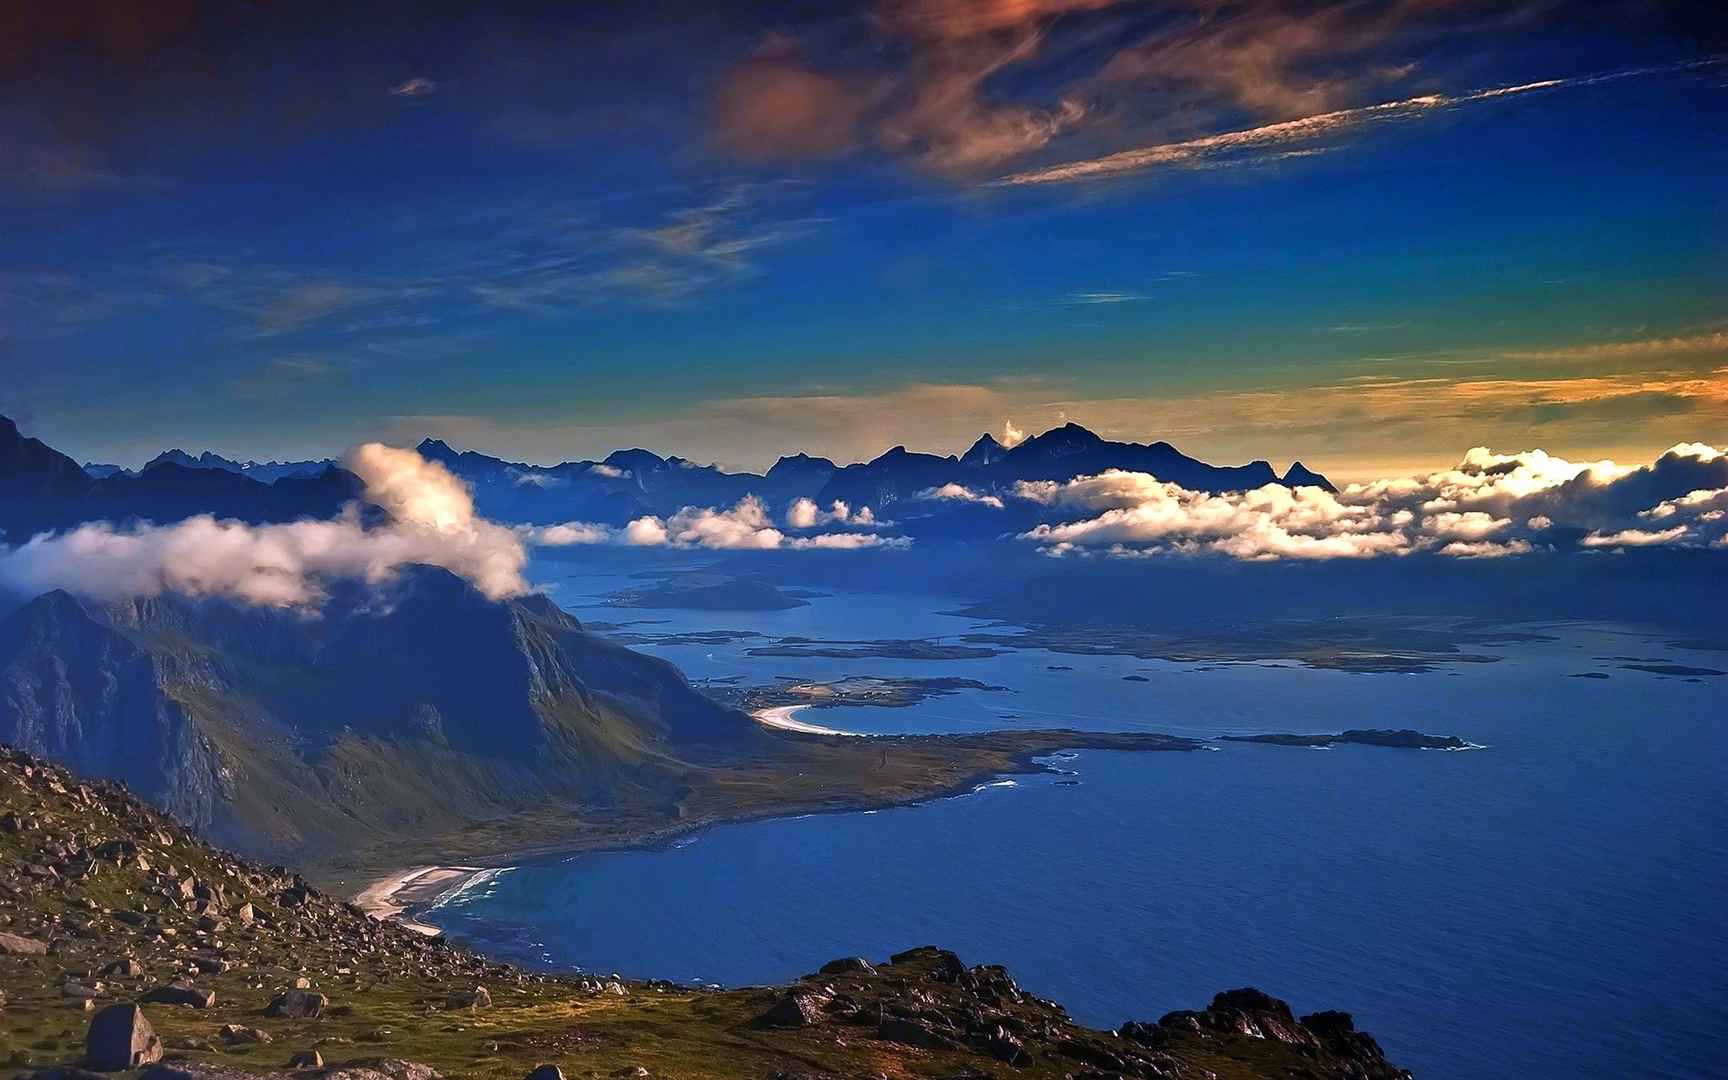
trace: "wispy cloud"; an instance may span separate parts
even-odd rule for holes
[[[273,359],[231,380],[231,390],[238,398],[265,399],[312,389],[326,390],[345,381],[348,373],[342,367],[315,356],[293,355]]]
[[[1254,127],[1118,152],[1110,155],[1011,174],[993,182],[997,187],[1068,183],[1102,179],[1162,169],[1202,168],[1235,161],[1242,155],[1262,155],[1276,148],[1315,143],[1374,127],[1412,121],[1477,104],[1533,94],[1585,87],[1626,79],[1697,69],[1722,64],[1719,58],[1666,66],[1639,68],[1505,86],[1459,95],[1427,94],[1369,106],[1335,110]]]
[[[1719,331],[1699,335],[1601,343],[1591,343],[1547,349],[1512,351],[1501,354],[1510,359],[1547,361],[1554,360],[1576,360],[1580,361],[1630,359],[1662,356],[1719,353],[1728,359],[1728,332]]]
[[[1070,294],[1063,302],[1072,305],[1108,305],[1143,301],[1149,299],[1147,295],[1117,291],[1100,291]]]

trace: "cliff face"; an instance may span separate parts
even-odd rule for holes
[[[23,1075],[69,1076],[78,1064],[149,1080],[230,1080],[286,1076],[379,1080],[444,1076],[496,1080],[569,1075],[829,1080],[866,1076],[1101,1080],[1132,1077],[1172,1080],[1405,1080],[1344,1012],[1296,1017],[1286,1003],[1251,988],[1219,993],[1207,1008],[1104,1032],[1074,1024],[1060,1006],[1027,993],[1002,966],[967,966],[953,953],[926,945],[874,963],[847,957],[785,987],[724,989],[581,975],[530,973],[451,947],[311,888],[295,874],[228,855],[111,782],[84,783],[60,767],[0,747],[0,1059]]]
[[[357,591],[334,597],[319,616],[166,596],[102,606],[57,591],[38,598],[0,622],[0,740],[67,762],[85,774],[120,779],[179,817],[247,850],[284,855],[318,848],[346,830],[397,830],[499,814],[544,795],[606,801],[624,784],[651,784],[686,763],[737,751],[759,736],[755,724],[693,691],[669,664],[596,639],[543,598],[493,604],[447,573],[427,569],[412,573],[384,596]]]

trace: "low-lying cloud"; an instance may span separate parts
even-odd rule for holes
[[[999,496],[976,491],[958,483],[951,482],[940,486],[927,489],[918,493],[917,499],[962,503],[974,503],[1001,510],[1005,504]]]
[[[1655,546],[1728,547],[1728,453],[1706,444],[1677,444],[1648,466],[1627,466],[1611,461],[1573,462],[1536,450],[1507,455],[1476,447],[1452,470],[1350,485],[1336,494],[1312,487],[1266,486],[1252,491],[1217,494],[1189,490],[1143,473],[1114,470],[1065,482],[1035,481],[1016,484],[1011,497],[1045,506],[1047,520],[1019,534],[1052,555],[1100,552],[1120,556],[1215,553],[1247,560],[1361,558],[1429,552],[1456,558],[1502,557],[1573,548],[1604,550]]]
[[[665,518],[646,514],[619,528],[598,524],[573,522],[521,530],[526,541],[537,546],[558,546],[611,544],[638,547],[702,548],[714,550],[847,550],[907,547],[911,541],[902,537],[884,537],[868,531],[847,531],[808,535],[791,535],[776,526],[763,500],[749,495],[730,508],[686,507]],[[803,531],[829,525],[844,525],[868,530],[879,525],[869,507],[854,511],[843,501],[834,501],[826,512],[808,498],[799,498],[788,507],[784,518],[788,529]]]
[[[119,530],[108,522],[93,522],[64,533],[39,535],[16,549],[0,550],[0,585],[33,594],[60,588],[104,601],[172,592],[283,607],[314,607],[323,599],[328,581],[348,577],[381,584],[409,564],[435,564],[461,576],[490,598],[501,599],[527,592],[526,549],[515,531],[476,515],[468,488],[442,465],[410,451],[370,442],[351,451],[344,464],[365,483],[364,499],[388,513],[387,522],[369,525],[358,505],[350,504],[338,518],[258,525],[201,515],[168,525],[144,524]]]

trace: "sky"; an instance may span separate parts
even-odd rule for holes
[[[1675,442],[1728,443],[1728,24],[1711,3],[1213,0],[872,0],[866,3],[390,4],[120,4],[85,0],[0,13],[0,412],[80,459],[136,465],[169,445],[263,459],[330,455],[371,439],[410,443],[424,435],[545,464],[637,445],[746,469],[797,449],[857,461],[893,445],[958,452],[985,430],[1039,430],[1072,419],[1115,439],[1162,440],[1217,463],[1300,460],[1338,478],[1377,476],[1456,463],[1470,446],[1647,461]]]

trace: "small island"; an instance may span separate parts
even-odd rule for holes
[[[1468,748],[1471,744],[1456,736],[1436,736],[1408,729],[1355,729],[1336,734],[1290,734],[1226,735],[1218,737],[1220,741],[1248,742],[1284,746],[1323,748],[1341,744],[1366,745],[1410,749],[1432,749],[1459,750]]]

